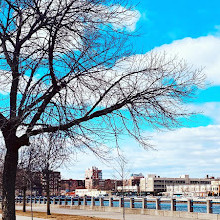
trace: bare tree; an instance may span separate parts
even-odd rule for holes
[[[44,190],[46,191],[47,201],[47,215],[51,215],[50,208],[50,182],[53,171],[61,167],[61,165],[66,164],[68,163],[71,158],[71,152],[66,144],[64,137],[61,137],[59,133],[52,133],[48,135],[42,135],[34,140],[32,144],[33,147],[38,156],[38,172],[42,173],[46,183]]]
[[[29,190],[32,198],[33,184],[34,185],[37,184],[37,186],[39,182],[36,174],[39,169],[38,157],[37,153],[38,153],[33,146],[30,146],[30,147],[20,150],[19,154],[18,171],[16,177],[16,188],[21,190],[22,191],[23,201],[23,212],[26,212],[26,191]],[[31,205],[32,203],[32,199],[31,200]]]
[[[123,211],[122,212],[123,220],[125,220],[125,208],[124,204],[125,192],[124,187],[125,189],[125,183],[128,177],[128,162],[125,157],[122,151],[118,151],[118,155],[115,159],[114,162],[115,162],[113,167],[116,173],[115,178],[120,180],[122,184],[120,187],[121,187],[121,192],[123,205],[122,207]]]
[[[15,185],[16,190],[20,192],[20,191],[22,192],[23,202],[23,212],[26,212],[26,194],[28,187],[29,183],[28,185],[28,179],[26,171],[20,164],[18,164],[18,168],[16,176],[16,187]]]
[[[6,151],[3,175],[3,199],[2,203],[3,215],[3,220],[15,220],[15,183],[18,158],[18,151],[22,146],[29,145],[30,137],[40,134],[58,132],[62,135],[68,135],[74,148],[85,146],[96,152],[94,147],[111,139],[115,139],[120,133],[127,132],[141,144],[147,147],[147,142],[141,135],[141,123],[155,127],[174,128],[179,122],[178,118],[187,117],[191,114],[185,110],[183,103],[192,97],[203,79],[199,71],[192,71],[184,62],[173,59],[168,59],[163,55],[152,54],[135,56],[129,44],[133,24],[131,19],[138,16],[135,10],[119,0],[28,0],[5,0],[0,3],[0,89],[3,93],[1,97],[0,128],[4,138]]]

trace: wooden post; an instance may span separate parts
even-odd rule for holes
[[[176,199],[171,198],[171,211],[176,211]]]
[[[146,198],[142,198],[142,209],[146,209],[147,207],[147,199]]]
[[[34,198],[34,204],[38,203],[37,202],[36,198]]]
[[[56,198],[53,198],[53,205],[56,205]]]
[[[78,196],[77,201],[79,207],[81,205],[80,201],[80,198]]]
[[[75,198],[71,197],[71,206],[75,205],[74,204],[74,199]]]
[[[99,200],[99,205],[100,207],[104,206],[104,201],[102,197],[100,197]]]
[[[193,200],[189,199],[187,201],[187,208],[188,212],[193,212]]]
[[[156,198],[156,210],[160,210],[160,199],[158,198]]]
[[[64,204],[66,207],[67,203],[67,198],[64,198]]]
[[[43,204],[46,204],[46,200],[44,196],[43,200]]]
[[[212,200],[207,200],[207,213],[212,213]]]
[[[130,198],[130,208],[134,208],[134,198]]]
[[[92,208],[95,204],[95,200],[94,197],[91,197],[91,206]]]
[[[86,206],[87,206],[87,197],[85,195],[83,198],[83,205]]]
[[[113,198],[111,197],[109,197],[109,207],[113,207]]]
[[[119,206],[120,208],[124,207],[124,202],[122,197],[119,197]]]

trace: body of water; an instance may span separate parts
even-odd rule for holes
[[[193,212],[206,213],[207,211],[207,209],[206,204],[194,204],[193,207]],[[187,203],[176,203],[176,211],[183,211],[187,212]],[[169,210],[171,209],[171,205],[169,201],[161,203],[160,204],[160,209],[163,210]],[[212,212],[215,214],[220,214],[220,203],[216,203],[212,205]],[[146,206],[147,204],[147,209],[156,209],[156,205],[155,201],[147,201]],[[53,204],[55,200],[55,204],[59,204],[60,201],[61,205],[65,205],[65,203],[64,199],[61,199],[57,198],[54,200],[53,198],[50,203]],[[142,208],[142,202],[139,201],[135,201],[134,204],[134,208]],[[113,200],[113,207],[119,207],[119,201],[115,200]],[[129,208],[130,206],[130,202],[126,200],[124,202],[124,206],[125,208]],[[44,201],[41,197],[40,199],[36,199],[36,202],[39,203],[43,204],[43,202],[46,202],[46,198]],[[100,206],[100,203],[98,199],[95,199],[94,205],[96,206]],[[109,206],[109,202],[108,200],[104,200],[103,202],[104,206]],[[73,205],[79,205],[78,203],[78,199],[73,199]],[[87,199],[87,205],[90,206],[91,204],[91,199]],[[71,199],[67,199],[67,205],[71,205]],[[80,199],[80,205],[83,205],[83,201],[84,200]],[[32,201],[29,199],[28,198],[27,203],[29,203]],[[32,200],[33,204],[35,200],[33,198]],[[22,200],[19,201],[22,203]]]

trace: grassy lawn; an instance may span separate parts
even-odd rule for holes
[[[35,217],[46,219],[63,220],[113,220],[111,219],[102,218],[92,217],[81,216],[71,215],[59,214],[51,213],[53,214],[49,216],[45,213],[41,212],[34,212],[33,215]],[[17,210],[16,213],[17,215],[24,216],[29,216],[29,217],[31,216],[31,212],[29,211],[25,212],[25,213],[19,210]]]

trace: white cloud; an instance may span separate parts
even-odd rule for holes
[[[150,133],[146,133],[147,136],[152,136],[152,140],[157,150],[149,150],[147,151],[137,146],[135,142],[129,139],[122,145],[123,150],[129,162],[127,167],[130,173],[139,173],[141,172],[145,175],[151,173],[155,173],[162,176],[177,177],[183,174],[188,174],[192,177],[203,177],[207,174],[216,176],[220,176],[220,169],[219,165],[220,161],[220,125],[210,125],[206,127],[188,128],[183,128],[173,131],[157,133],[158,132]],[[108,166],[98,161],[91,153],[86,155],[80,155],[79,161],[67,172],[63,173],[66,178],[84,178],[84,173],[86,169],[92,166],[96,166],[103,170],[103,174],[104,178],[112,178],[114,171],[113,166]]]
[[[130,160],[134,160],[137,167],[143,172],[143,167],[146,173],[158,173],[158,175],[169,176],[178,176],[182,174],[189,174],[192,176],[198,176],[202,177],[206,174],[220,176],[220,170],[219,166],[220,156],[220,125],[210,125],[206,127],[188,128],[182,128],[175,131],[166,132],[158,133],[154,133],[152,139],[158,151],[149,151],[145,153],[142,151],[138,151],[129,153]]]
[[[208,83],[209,82],[210,82],[214,85],[220,85],[220,52],[219,54],[220,48],[220,37],[216,37],[211,35],[209,36],[201,37],[193,39],[193,38],[188,37],[181,40],[178,40],[174,41],[170,44],[166,44],[156,48],[153,50],[158,52],[162,51],[166,51],[167,54],[172,56],[176,55],[180,58],[181,58],[185,59],[191,66],[191,64],[197,68],[204,67],[204,72],[207,76]]]
[[[212,119],[215,124],[220,124],[220,113],[219,115],[220,109],[220,102],[208,102],[204,103],[195,105],[191,105],[190,107],[191,111],[198,112],[206,116],[207,116]]]

